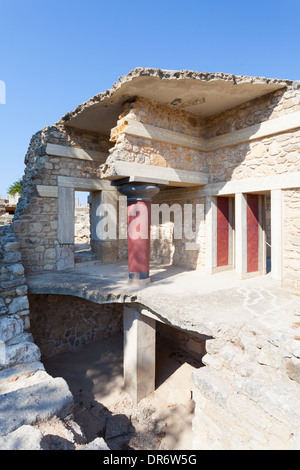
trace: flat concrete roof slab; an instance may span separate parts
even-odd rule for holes
[[[133,70],[121,78],[108,90],[95,96],[79,106],[73,111],[68,113],[57,123],[85,130],[94,131],[109,135],[111,128],[115,127],[119,116],[122,111],[122,104],[137,97],[141,97],[178,108],[202,117],[208,117],[240,105],[244,103],[292,84],[292,81],[260,77],[238,76],[230,74],[198,72],[189,70],[175,71],[139,67]]]

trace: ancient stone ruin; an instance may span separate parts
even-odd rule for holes
[[[300,84],[287,80],[205,73],[137,68],[117,81],[111,89],[97,95],[32,137],[25,159],[26,168],[22,183],[22,193],[11,224],[0,229],[0,448],[47,448],[38,424],[56,417],[68,430],[71,442],[81,432],[72,415],[74,399],[66,381],[47,373],[43,364],[45,359],[118,334],[123,336],[123,370],[125,390],[133,403],[139,403],[155,392],[157,335],[164,335],[190,354],[196,355],[201,363],[192,373],[192,396],[195,406],[192,449],[292,450],[300,447]],[[77,191],[89,192],[88,225],[84,222],[84,249],[78,250],[78,229],[80,214],[74,217]],[[81,447],[110,448],[101,437]]]

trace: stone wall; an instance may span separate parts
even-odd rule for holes
[[[75,244],[90,244],[90,238],[91,234],[90,229],[90,209],[88,205],[83,206],[76,206],[75,209]]]
[[[25,158],[26,168],[22,183],[22,194],[17,207],[13,224],[14,230],[18,237],[24,266],[26,272],[36,272],[46,270],[56,270],[58,239],[57,231],[58,209],[57,197],[40,197],[37,191],[37,185],[49,186],[54,188],[58,186],[58,176],[69,176],[90,179],[100,178],[99,162],[79,160],[65,157],[46,155],[44,150],[46,143],[107,152],[110,145],[107,136],[94,133],[71,130],[62,126],[52,126],[45,128],[32,137],[28,151]]]
[[[33,343],[33,339],[30,330],[30,316],[28,299],[27,294],[27,286],[23,266],[21,262],[20,246],[9,227],[2,227],[0,230],[0,369],[12,367],[14,365],[38,360],[40,356],[40,352],[37,346]]]
[[[193,395],[196,405],[193,429],[195,436],[193,449],[228,450],[299,450],[300,441],[299,414],[300,407],[299,396],[300,371],[298,321],[292,326],[289,322],[277,324],[273,312],[273,330],[265,331],[258,329],[254,318],[250,329],[245,325],[236,332],[234,328],[225,330],[219,336],[206,342],[206,354],[202,359],[205,366],[193,373],[194,388]]]
[[[283,191],[283,254],[284,252],[283,261],[283,286],[299,293],[300,291],[300,190],[298,188]]]
[[[74,297],[58,295],[29,295],[29,299],[31,315],[31,329],[35,342],[40,348],[43,358],[50,357],[57,354],[75,349],[83,345],[111,336],[122,334],[122,322],[123,304],[97,304],[84,299]]]
[[[160,225],[152,225],[151,258],[154,261],[161,262],[167,264],[179,264],[194,269],[205,269],[206,238],[205,233],[205,198],[197,196],[197,190],[190,189],[186,195],[179,191],[162,191],[154,198],[153,203],[163,210],[163,205],[167,205],[170,210],[170,222],[164,222],[162,216],[160,218]],[[179,226],[182,233],[182,238],[177,238],[178,236],[174,228],[176,223],[177,230]],[[177,218],[172,209],[178,209],[181,219]],[[198,211],[199,226],[196,226],[197,214]],[[186,204],[190,209],[185,209]],[[169,213],[167,208],[166,214]]]
[[[111,132],[111,140],[115,145],[110,150],[110,156],[102,167],[102,176],[109,177],[113,172],[114,162],[118,160],[179,169],[184,170],[205,171],[206,167],[206,156],[203,152],[179,146],[137,137],[131,136],[124,134],[129,120],[153,125],[157,127],[181,133],[187,135],[199,137],[205,130],[204,120],[192,114],[182,111],[170,106],[164,105],[140,98],[137,98],[134,102],[126,103],[116,126]]]

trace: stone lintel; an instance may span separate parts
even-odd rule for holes
[[[160,181],[156,184],[161,184],[181,186],[202,186],[208,183],[208,177],[206,173],[202,172],[190,171],[144,164],[123,161],[117,160],[114,164],[114,176],[112,177],[114,180],[128,178],[132,178],[131,174],[140,181],[147,182],[153,182]]]
[[[98,191],[107,190],[116,191],[116,189],[110,185],[109,181],[98,179],[94,179],[75,177],[58,176],[58,186],[72,188],[76,190],[91,191]]]
[[[39,155],[45,155],[75,159],[79,160],[94,161],[101,163],[104,163],[108,156],[108,152],[93,151],[93,150],[79,148],[67,146],[48,143],[48,144],[42,146],[39,151]]]

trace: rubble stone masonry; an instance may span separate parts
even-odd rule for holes
[[[24,275],[24,268],[21,261],[20,245],[17,241],[15,236],[11,231],[10,227],[0,227],[0,370],[19,364],[38,360],[40,356],[40,352],[37,346],[34,344],[32,335],[30,331],[30,315],[26,279]]]

